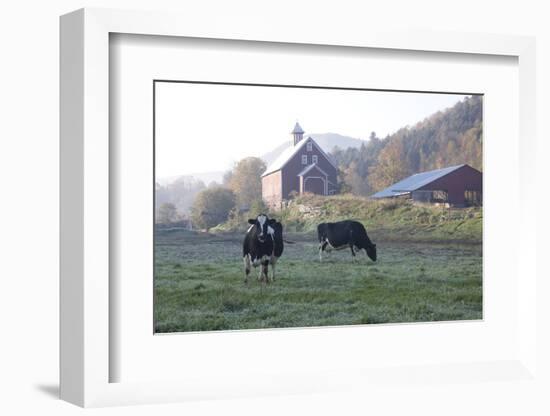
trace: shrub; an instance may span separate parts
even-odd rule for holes
[[[231,211],[235,208],[236,200],[235,194],[231,190],[218,186],[214,186],[201,191],[197,196],[192,207],[191,216],[193,223],[199,227],[208,229],[226,221]]]

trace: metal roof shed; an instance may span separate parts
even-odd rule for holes
[[[371,198],[377,199],[384,198],[390,198],[409,194],[413,199],[420,200],[424,200],[428,202],[440,201],[441,197],[434,198],[434,192],[445,193],[445,201],[454,206],[463,206],[475,203],[481,203],[482,183],[482,173],[466,164],[459,165],[415,174],[408,177],[372,195]],[[427,193],[431,193],[429,198],[426,198]]]

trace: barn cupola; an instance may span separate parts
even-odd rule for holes
[[[297,121],[291,133],[293,136],[293,144],[294,146],[298,144],[303,138],[304,131],[303,130]]]

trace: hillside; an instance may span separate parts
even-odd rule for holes
[[[413,172],[424,171],[465,163],[477,169],[482,171],[482,96],[472,96],[456,104],[447,110],[438,112],[410,128],[401,129],[389,138],[391,140],[402,140],[407,160]]]
[[[449,243],[481,243],[483,215],[482,208],[452,209],[430,205],[417,205],[408,200],[375,200],[347,194],[327,197],[308,195],[298,196],[285,208],[276,212],[270,212],[270,216],[282,222],[288,235],[305,234],[316,238],[316,226],[322,222],[332,222],[347,219],[358,220],[364,224],[370,236],[376,241]],[[211,230],[213,232],[223,232],[244,231],[247,225],[244,217],[234,219]]]
[[[349,195],[344,195],[328,197],[320,197],[312,195],[306,195],[295,199],[291,205],[279,212],[272,214],[279,217],[285,225],[288,232],[311,232],[315,233],[317,224],[321,222],[331,222],[347,219],[354,219],[363,223],[374,240],[382,241],[390,241],[441,242],[480,243],[482,239],[482,227],[483,217],[481,208],[451,209],[429,205],[417,205],[408,200],[371,200],[366,198]]]
[[[222,183],[223,176],[226,171],[221,171],[201,172],[191,173],[183,175],[178,175],[166,177],[157,178],[156,181],[159,185],[163,186],[167,186],[179,180],[188,180],[191,178],[197,181],[201,181],[207,185],[213,182]]]
[[[482,171],[482,96],[471,96],[444,111],[440,111],[412,126],[403,128],[383,139],[374,136],[360,148],[336,149],[330,153],[341,170],[339,182],[342,192],[350,192],[356,195],[369,195],[415,173],[461,164],[467,164]]]

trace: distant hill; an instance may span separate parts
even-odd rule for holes
[[[208,172],[192,173],[184,175],[177,175],[169,177],[157,178],[156,181],[159,184],[165,186],[170,184],[180,179],[191,178],[191,177],[195,179],[203,182],[207,185],[213,182],[222,183],[223,176],[225,172],[223,171],[211,171],[213,172]]]
[[[321,133],[319,134],[308,134],[304,135],[304,138],[311,137],[315,140],[324,151],[328,153],[336,147],[341,149],[354,148],[359,148],[362,144],[368,141],[356,138],[355,138],[334,133]],[[291,145],[291,141],[288,140],[260,157],[265,161],[267,165],[271,164],[284,150]]]

